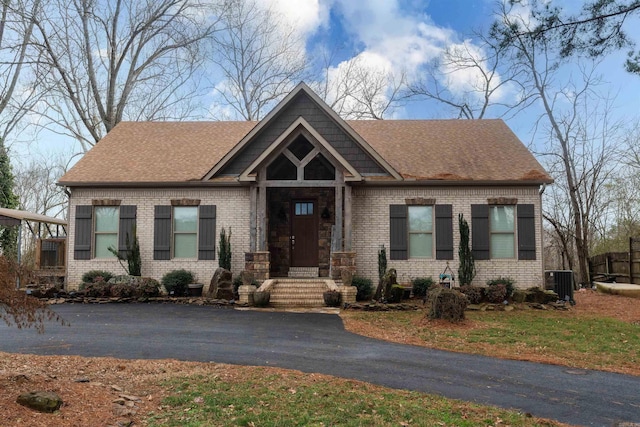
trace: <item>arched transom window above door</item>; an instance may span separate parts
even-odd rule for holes
[[[331,162],[321,153],[319,149],[306,139],[303,135],[299,135],[288,145],[286,149],[275,158],[267,167],[267,180],[297,180],[331,181],[335,180],[336,172],[335,168]]]

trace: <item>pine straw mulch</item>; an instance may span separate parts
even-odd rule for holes
[[[76,356],[44,356],[4,353],[0,351],[0,426],[51,427],[85,427],[104,426],[123,427],[147,425],[145,420],[151,412],[162,412],[162,400],[171,393],[160,384],[166,380],[200,375],[209,377],[213,376],[228,381],[240,381],[252,378],[254,369],[267,369],[275,373],[294,372],[278,368],[253,368],[214,363],[186,362],[169,359],[151,360],[127,360],[111,358],[87,358]],[[55,392],[64,400],[62,407],[54,413],[40,413],[17,404],[16,399],[19,394],[36,390]],[[328,376],[313,374],[315,379]]]

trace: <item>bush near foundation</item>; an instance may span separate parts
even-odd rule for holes
[[[497,284],[489,285],[485,290],[485,295],[488,302],[493,303],[497,303],[495,304],[501,303],[507,299],[507,286],[501,283]]]
[[[100,279],[96,282],[92,283],[83,283],[80,287],[80,293],[87,297],[96,298],[116,297],[121,298],[143,298],[156,297],[160,295],[160,285],[158,281],[153,278],[123,275],[124,276],[113,276],[108,284]]]
[[[431,277],[418,277],[412,280],[412,289],[414,297],[425,297],[430,289],[435,283]]]
[[[470,285],[460,286],[459,291],[468,297],[470,304],[479,304],[483,301],[484,297],[484,288]]]
[[[462,322],[465,318],[465,310],[468,304],[468,300],[465,295],[458,291],[438,286],[430,290],[428,294],[427,303],[429,307],[428,317],[432,319],[444,319],[453,323]]]
[[[114,297],[123,298],[129,298],[133,296],[134,291],[132,285],[121,283],[113,284],[110,288],[110,296]]]
[[[163,276],[161,282],[169,294],[175,296],[186,296],[188,292],[188,286],[190,283],[194,283],[194,274],[191,272],[184,269],[177,269],[179,270],[174,270],[167,273]]]
[[[512,278],[508,277],[497,277],[499,278],[487,280],[486,285],[491,286],[501,284],[505,286],[506,290],[506,297],[509,298],[512,296],[515,289],[515,282]]]
[[[152,278],[144,277],[136,284],[132,285],[133,291],[133,296],[138,298],[143,297],[156,297],[160,295],[160,283],[156,280]]]
[[[92,270],[83,274],[81,279],[83,283],[107,282],[114,277],[114,274],[110,272],[101,270]]]
[[[370,279],[358,276],[353,276],[352,282],[352,286],[355,286],[357,289],[356,301],[360,301],[370,300],[373,292],[373,284]]]
[[[93,298],[102,298],[111,296],[111,287],[112,285],[103,281],[97,281],[99,282],[88,283],[84,283],[80,286],[80,290],[83,291],[85,296]]]

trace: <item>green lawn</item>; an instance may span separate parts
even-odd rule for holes
[[[149,426],[424,426],[556,426],[561,424],[529,417],[525,414],[420,393],[389,389],[360,382],[298,372],[251,367],[233,367],[233,376],[200,375],[168,381],[162,385],[169,392],[156,413],[149,416]],[[342,311],[341,315],[348,329],[378,338],[436,348],[501,357],[552,363],[582,368],[607,370],[640,375],[640,322],[623,322],[610,316],[591,314],[587,311],[573,310],[567,311],[519,309],[512,311],[467,311],[467,320],[461,324],[428,321],[425,310],[391,312]]]
[[[348,327],[353,324],[356,331],[364,325],[373,326],[369,330],[384,330],[389,337],[401,337],[400,342],[410,341],[415,344],[448,350],[525,360],[539,361],[583,368],[640,374],[640,325],[602,316],[579,315],[565,311],[528,309],[508,312],[496,311],[474,311],[466,313],[467,320],[461,325],[429,322],[425,317],[425,311],[403,312],[344,312],[343,317]]]
[[[162,403],[161,409],[147,419],[150,426],[354,426],[549,426],[558,426],[558,424],[537,419],[516,412],[472,404],[420,393],[389,389],[360,382],[310,374],[279,370],[275,372],[267,368],[238,367],[243,373],[240,378],[224,379],[217,376],[200,375],[168,381],[163,386],[172,393]]]

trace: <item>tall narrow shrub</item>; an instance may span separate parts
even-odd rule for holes
[[[384,243],[379,250],[378,253],[378,266],[379,280],[381,280],[385,274],[387,270],[387,260],[386,249],[384,245]]]
[[[136,232],[134,227],[133,234],[133,239],[130,239],[129,233],[126,236],[126,241],[128,256],[127,260],[128,264],[129,275],[136,276],[141,276],[141,258],[139,242]]]
[[[117,248],[111,246],[106,249],[115,255],[122,265],[122,261],[127,261],[127,267],[126,269],[129,275],[134,276],[141,276],[141,259],[139,241],[137,237],[136,229],[134,226],[132,236],[127,232],[125,241],[126,247],[125,255],[120,254]]]
[[[464,219],[463,214],[459,214],[459,231],[460,235],[459,254],[459,262],[458,275],[461,286],[470,285],[476,274],[475,262],[469,245],[469,226],[466,220]]]
[[[230,242],[231,236],[231,229],[229,229],[229,234],[227,235],[225,230],[223,227],[220,233],[218,253],[219,259],[219,267],[223,268],[230,271],[231,269],[231,246]]]
[[[8,155],[2,139],[0,139],[0,207],[4,208],[15,209],[19,208],[19,198],[14,192],[14,176]],[[9,259],[15,260],[17,257],[18,226],[0,226],[0,248],[3,255]]]

